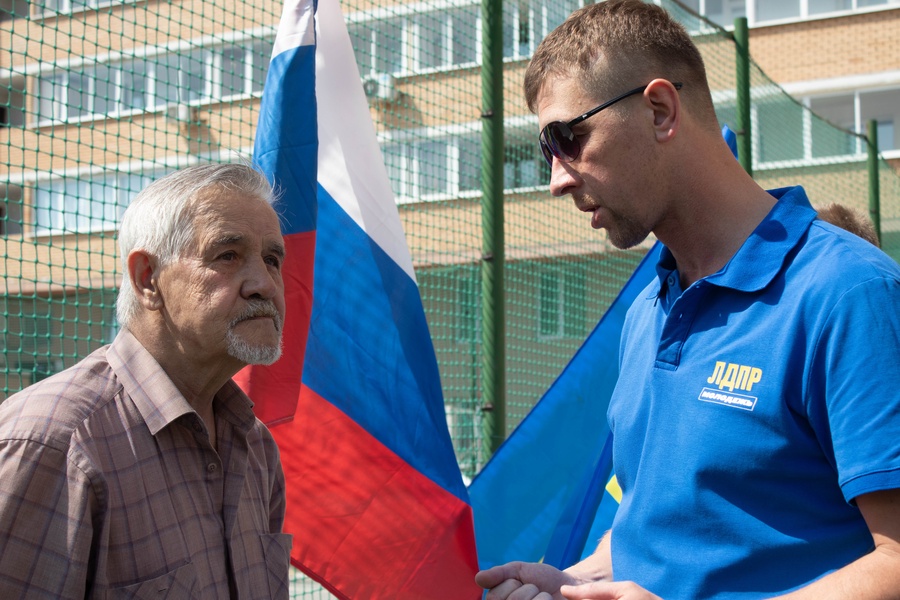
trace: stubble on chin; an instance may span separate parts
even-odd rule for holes
[[[635,247],[647,239],[651,232],[637,222],[617,214],[613,213],[612,227],[607,228],[608,241],[615,247],[622,250],[626,250]]]
[[[283,339],[282,340],[283,319],[274,303],[268,300],[253,300],[243,312],[230,323],[226,335],[227,352],[231,356],[246,364],[261,365],[271,365],[279,359],[282,353]],[[235,328],[241,321],[257,317],[271,317],[278,335],[277,340],[274,344],[251,344],[236,333]]]
[[[233,329],[229,329],[226,335],[227,351],[229,355],[248,365],[271,365],[279,359],[282,353],[282,339],[279,332],[279,338],[277,344],[273,345],[252,345],[235,333]]]
[[[609,242],[616,248],[624,250],[632,248],[643,242],[651,234],[649,230],[636,221],[617,212],[604,205],[591,194],[571,195],[577,209],[584,212],[592,212],[599,209],[608,215],[608,225],[601,228],[606,231]]]

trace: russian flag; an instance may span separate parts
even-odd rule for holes
[[[261,106],[253,158],[282,191],[283,232],[289,245],[285,266],[288,313],[296,329],[286,333],[284,370],[252,367],[241,373],[241,382],[268,421],[280,448],[287,482],[286,531],[295,535],[291,562],[341,599],[471,600],[482,597],[473,575],[478,571],[472,512],[449,436],[437,363],[402,226],[368,109],[350,40],[337,0],[287,0],[279,29]],[[302,328],[309,318],[308,340]]]

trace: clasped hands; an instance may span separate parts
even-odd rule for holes
[[[485,600],[662,600],[658,597],[632,582],[591,581],[546,564],[515,561],[479,572],[475,578],[477,584],[489,591]]]

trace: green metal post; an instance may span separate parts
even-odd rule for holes
[[[869,213],[875,228],[876,234],[880,243],[882,240],[882,236],[880,220],[880,190],[877,124],[877,120],[871,120],[868,122],[867,139],[867,144],[869,192]]]
[[[750,90],[750,63],[748,22],[746,17],[739,17],[734,20],[734,33],[736,62],[737,126],[738,160],[748,174],[753,175],[752,160],[751,115]]]
[[[483,27],[482,44],[482,151],[481,155],[482,201],[482,360],[483,460],[487,461],[505,439],[506,421],[505,362],[504,259],[504,221],[503,206],[504,172],[502,0],[482,0],[481,6]]]

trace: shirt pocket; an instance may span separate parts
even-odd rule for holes
[[[270,598],[274,600],[286,600],[289,596],[289,577],[290,553],[292,546],[292,534],[278,533],[268,534],[260,534],[260,540],[262,544],[267,570]]]
[[[188,563],[157,577],[137,583],[110,589],[97,597],[112,600],[132,599],[137,600],[151,599],[155,600],[168,599],[190,599],[195,598],[196,588],[196,572],[193,563]]]

